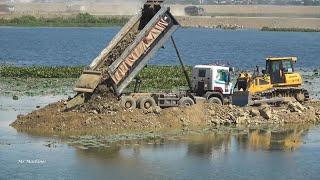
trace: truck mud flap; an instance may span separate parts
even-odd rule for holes
[[[231,98],[232,104],[232,105],[241,106],[245,106],[249,104],[249,92],[245,91],[236,91],[238,92],[234,92]]]

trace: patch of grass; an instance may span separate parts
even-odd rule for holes
[[[275,28],[267,27],[263,27],[262,26],[261,31],[277,31],[292,32],[320,32],[320,29],[316,29],[304,28]]]
[[[49,18],[39,17],[39,18],[29,15],[18,17],[11,19],[7,19],[1,18],[0,21],[0,26],[22,26],[37,27],[41,26],[50,27],[95,27],[116,26],[121,26],[125,24],[129,19],[125,17],[98,17],[91,15],[88,13],[80,13],[73,17],[61,17]]]
[[[159,66],[149,65],[142,70],[137,76],[141,81],[141,91],[149,91],[166,90],[183,87],[187,87],[187,82],[183,73],[180,66]],[[2,65],[0,68],[0,77],[9,79],[15,78],[20,80],[29,78],[38,79],[47,79],[46,82],[51,80],[53,78],[61,79],[64,78],[73,78],[77,79],[81,74],[84,68],[83,66],[71,67],[53,67],[37,66],[23,67],[6,65]],[[133,90],[135,82],[133,82],[129,85],[128,90]],[[190,75],[192,69],[191,67],[186,67]],[[57,84],[54,86],[58,86]]]

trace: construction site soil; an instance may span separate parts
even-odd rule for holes
[[[46,134],[57,134],[61,133],[74,134],[105,134],[112,135],[124,133],[163,132],[197,130],[227,126],[240,125],[258,125],[279,124],[302,123],[313,123],[320,122],[320,102],[315,100],[302,104],[298,102],[291,102],[277,106],[264,105],[252,107],[238,107],[231,105],[222,105],[204,103],[198,104],[188,107],[178,107],[162,109],[158,107],[151,109],[153,110],[144,111],[140,109],[125,110],[120,107],[118,101],[110,96],[101,96],[97,95],[86,103],[68,111],[64,111],[65,103],[63,100],[49,105],[25,115],[19,115],[16,121],[10,125],[20,131],[34,131],[43,132]]]

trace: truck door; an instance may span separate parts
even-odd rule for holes
[[[228,71],[224,69],[221,69],[217,71],[217,78],[214,80],[215,86],[220,87],[223,91],[222,93],[224,94],[226,94],[224,93],[229,94],[231,89],[229,79],[229,73]]]
[[[271,83],[272,84],[284,83],[285,79],[284,73],[282,69],[282,61],[269,61],[267,63],[269,62],[269,71],[270,75]]]
[[[197,94],[200,95],[204,94],[205,92],[205,83],[204,79],[207,75],[206,76],[207,72],[206,69],[199,69],[198,72],[198,79],[199,77],[197,84],[198,82],[197,87]]]

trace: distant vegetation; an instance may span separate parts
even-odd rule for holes
[[[262,27],[261,31],[278,31],[293,32],[320,32],[320,29],[316,29],[302,28],[276,28],[266,27]]]
[[[81,13],[73,17],[61,17],[49,18],[39,17],[39,18],[29,15],[18,17],[11,19],[0,19],[0,26],[33,26],[58,27],[94,27],[115,26],[121,26],[125,24],[128,20],[128,18],[122,17],[98,17],[91,15],[87,13]]]

